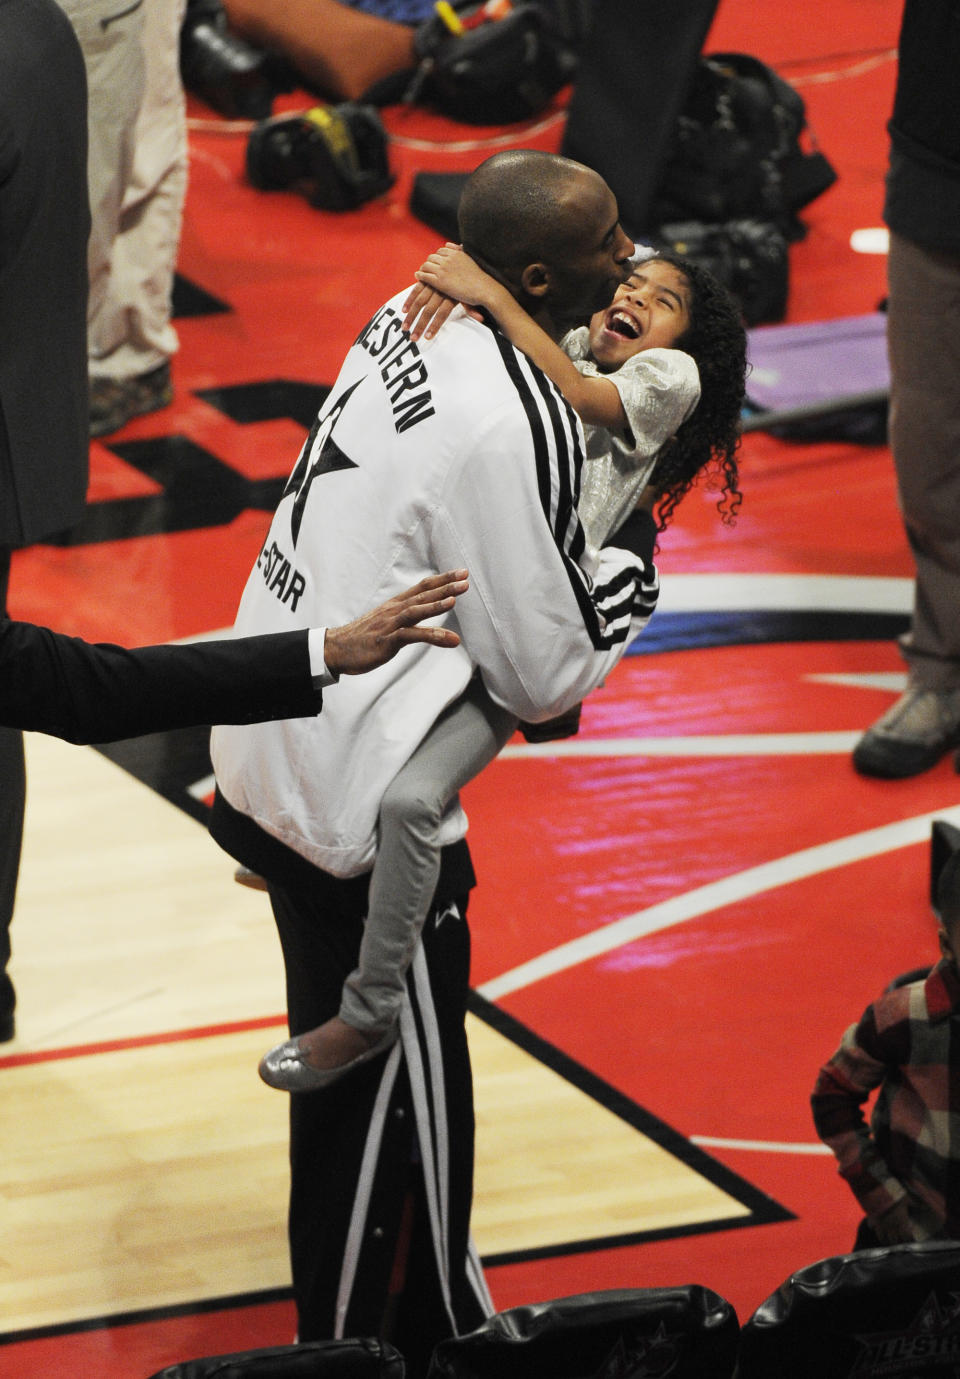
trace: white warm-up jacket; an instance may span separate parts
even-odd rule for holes
[[[298,459],[242,598],[236,629],[245,634],[345,623],[428,574],[466,567],[471,585],[447,619],[463,639],[456,650],[414,645],[373,673],[343,678],[326,692],[320,717],[213,730],[212,755],[219,789],[229,805],[318,867],[342,878],[369,870],[375,854],[377,817],[384,790],[443,710],[480,670],[489,695],[523,720],[540,721],[570,708],[601,682],[654,610],[658,584],[650,556],[652,522],[632,519],[597,556],[588,556],[576,507],[584,439],[578,420],[546,377],[492,327],[456,312],[432,341],[414,343],[401,329],[403,292],[380,309],[355,342]],[[466,818],[455,804],[444,823],[444,844],[464,835]]]

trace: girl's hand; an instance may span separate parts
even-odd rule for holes
[[[411,290],[404,303],[403,329],[407,331],[414,340],[424,336],[429,339],[436,333],[459,303],[455,299],[446,296],[430,287],[421,284]],[[469,312],[474,315],[479,319],[479,313]]]
[[[468,256],[459,245],[449,242],[429,256],[415,275],[421,287],[412,291],[404,305],[404,326],[415,340],[422,335],[431,338],[445,321],[456,303],[462,303],[474,319],[482,319],[480,312],[468,308],[490,305],[498,292],[506,291]]]
[[[468,306],[487,306],[491,296],[503,290],[500,284],[483,270],[458,244],[449,243],[432,253],[415,275],[418,281]]]

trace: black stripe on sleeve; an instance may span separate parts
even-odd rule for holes
[[[584,457],[580,441],[580,427],[578,418],[561,393],[540,370],[534,368],[532,372],[545,403],[553,427],[559,484],[558,501],[554,530],[557,542],[578,563],[586,546],[586,538],[577,509],[580,491],[581,473]]]
[[[531,433],[541,505],[549,523],[552,493],[551,468],[546,436],[541,417],[531,390],[523,374],[515,349],[499,331],[494,331],[493,335],[501,354],[507,372],[517,392],[525,413]]]
[[[548,434],[535,393],[525,373],[519,353],[500,332],[493,332],[508,375],[515,387],[530,428],[537,473],[538,491],[545,516],[562,559],[588,635],[596,649],[604,649],[627,640],[634,611],[649,615],[656,603],[656,576],[649,587],[638,582],[636,566],[629,563],[603,585],[591,588],[579,562],[585,546],[585,536],[576,508],[583,459],[578,422],[572,410],[542,372],[526,360],[531,375],[536,381],[551,421],[552,437]],[[555,512],[553,501],[554,491],[559,496]]]
[[[542,417],[530,385],[523,372],[517,351],[501,333],[495,331],[494,335],[507,372],[516,389],[530,427],[537,473],[538,488],[544,513],[562,558],[587,631],[595,647],[603,645],[603,630],[580,567],[571,556],[568,546],[573,545],[581,552],[585,541],[580,523],[571,501],[568,507],[567,521],[559,532],[551,516],[554,466],[560,467],[555,454],[552,460]],[[566,491],[571,496],[579,488],[579,471],[577,467],[572,481],[568,478]],[[571,517],[575,517],[572,542],[569,526]],[[569,459],[569,445],[565,443],[561,452]],[[531,365],[531,372],[536,376],[542,373]],[[562,489],[558,473],[557,491]]]

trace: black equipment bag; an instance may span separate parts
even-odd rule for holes
[[[789,275],[788,242],[782,227],[776,222],[744,218],[714,225],[695,221],[661,225],[655,236],[657,247],[670,249],[709,270],[736,297],[747,325],[781,320],[786,313]]]
[[[914,1379],[954,1379],[960,1369],[960,1243],[940,1242],[872,1249],[826,1259],[798,1271],[755,1311],[742,1328],[738,1379]]]
[[[801,140],[807,128],[804,102],[798,92],[759,59],[740,53],[715,53],[699,60],[667,153],[649,213],[649,236],[659,245],[673,247],[714,272],[740,302],[747,325],[782,320],[786,310],[789,272],[788,245],[805,234],[797,213],[835,182],[836,173],[819,149],[805,149]]]
[[[730,1379],[734,1369],[739,1329],[734,1309],[718,1295],[698,1285],[595,1292],[517,1308],[495,1315],[473,1332],[439,1343],[433,1354],[427,1379],[627,1379],[631,1376],[668,1376],[672,1379]]]
[[[318,106],[303,114],[281,115],[258,122],[251,131],[246,152],[246,171],[251,184],[261,190],[293,189],[301,193],[317,208],[335,211],[351,210],[388,190],[395,180],[389,171],[386,133],[378,112],[370,105],[346,102],[333,106]]]
[[[543,109],[555,93],[571,80],[577,63],[573,50],[563,38],[546,7],[533,3],[515,5],[503,18],[483,21],[455,35],[438,17],[426,21],[415,33],[415,50],[421,62],[404,100],[428,103],[452,119],[471,124],[497,124],[523,121]],[[459,11],[468,22],[473,11]]]
[[[176,1364],[154,1374],[150,1379],[404,1379],[404,1364],[398,1352],[390,1345],[371,1338],[322,1341],[247,1351],[196,1359]]]
[[[459,242],[458,211],[460,196],[470,174],[464,173],[425,172],[415,174],[411,196],[410,207],[413,214],[447,240]]]
[[[697,220],[714,224],[747,218],[776,222],[793,238],[802,237],[802,228],[796,222],[796,214],[837,180],[834,169],[818,149],[805,150],[800,141],[807,128],[805,105],[799,93],[761,60],[742,53],[716,53],[700,58],[674,130],[672,144],[663,165],[649,218],[651,226],[679,220]]]
[[[788,240],[780,225],[770,222],[747,219],[714,225],[694,221],[662,225],[655,236],[657,248],[668,248],[708,269],[728,288],[739,303],[747,325],[779,320],[785,315],[788,289]],[[468,173],[416,173],[409,204],[414,215],[447,240],[458,241],[458,205]]]

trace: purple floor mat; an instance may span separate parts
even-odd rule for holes
[[[881,311],[870,314],[827,321],[759,327],[748,332],[748,355],[752,368],[747,380],[748,404],[756,408],[782,410],[838,400],[889,388],[889,371],[886,352],[886,317]]]

